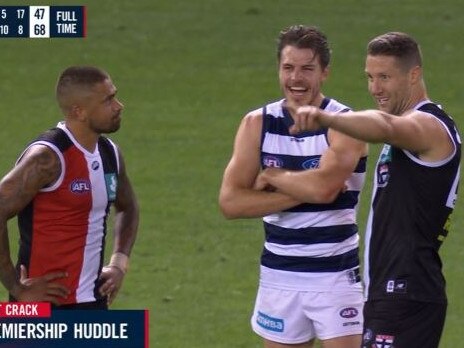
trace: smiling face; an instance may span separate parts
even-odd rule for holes
[[[406,69],[399,64],[396,57],[387,55],[368,55],[366,59],[365,71],[368,79],[368,90],[376,102],[379,110],[395,115],[400,115],[410,108],[412,91],[414,79],[416,78],[414,69]]]
[[[291,45],[287,45],[282,49],[279,64],[279,76],[280,86],[286,100],[287,105],[292,108],[296,108],[300,106],[309,105],[320,106],[323,98],[321,91],[322,82],[328,77],[328,68],[322,68],[319,57],[315,55],[313,50],[308,48],[299,48]]]

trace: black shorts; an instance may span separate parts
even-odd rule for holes
[[[92,302],[78,303],[73,304],[59,305],[57,305],[51,304],[51,309],[56,310],[56,309],[63,310],[73,309],[78,310],[106,310],[108,309],[107,298],[105,297]],[[10,295],[9,296],[9,302],[18,302],[17,299]]]
[[[53,310],[107,310],[108,308],[107,301],[106,297],[93,302],[88,302],[71,304],[61,305],[57,306],[52,304],[52,306],[51,306]]]
[[[404,300],[386,301],[377,301],[366,301],[364,308],[364,327],[362,348],[438,348],[445,321],[447,304],[445,303],[433,303]]]

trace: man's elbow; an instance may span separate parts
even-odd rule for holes
[[[219,204],[220,210],[222,214],[227,220],[236,219],[240,217],[240,215],[237,209],[233,203],[230,198],[225,197],[222,195],[220,195],[219,200]]]

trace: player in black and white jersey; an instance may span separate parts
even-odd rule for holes
[[[368,45],[365,70],[368,78],[368,87],[379,109],[347,113],[343,116],[307,106],[299,109],[292,131],[297,132],[328,127],[365,141],[373,143],[385,143],[376,167],[372,204],[366,233],[365,276],[367,291],[367,300],[364,311],[365,317],[363,347],[428,348],[438,347],[445,320],[447,304],[442,266],[438,250],[448,233],[449,220],[455,204],[457,193],[461,152],[461,142],[455,123],[439,105],[429,100],[423,78],[421,53],[417,42],[406,33],[392,32],[374,38]]]

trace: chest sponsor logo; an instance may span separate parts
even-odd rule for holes
[[[320,158],[318,157],[319,158],[315,158],[309,159],[307,160],[302,163],[302,167],[305,169],[315,169],[319,167]]]
[[[283,162],[279,157],[266,155],[266,156],[263,157],[263,165],[266,167],[274,167],[279,168],[283,167]]]
[[[72,193],[79,194],[85,194],[90,192],[91,190],[91,184],[89,180],[87,179],[76,179],[71,182],[70,186],[70,190]]]
[[[105,174],[105,180],[108,198],[109,201],[113,201],[116,199],[117,185],[117,178],[115,173],[107,173],[109,174]]]
[[[275,332],[283,332],[284,330],[284,320],[279,318],[275,318],[267,315],[261,312],[258,312],[257,318],[256,320],[257,324],[264,328],[264,329],[269,330]]]

